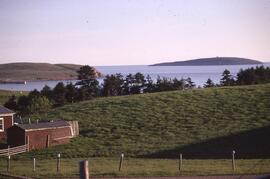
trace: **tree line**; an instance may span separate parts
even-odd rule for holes
[[[41,91],[36,90],[30,91],[28,95],[24,95],[17,98],[15,96],[11,96],[5,104],[5,106],[18,112],[18,114],[23,116],[35,113],[39,113],[46,112],[52,108],[64,105],[70,103],[78,102],[86,100],[90,100],[94,98],[100,97],[117,96],[138,94],[145,93],[152,93],[156,92],[177,90],[190,89],[195,87],[195,83],[190,78],[184,79],[185,78],[179,79],[176,78],[172,79],[158,77],[156,81],[154,82],[149,75],[145,77],[142,73],[129,74],[125,77],[120,73],[105,76],[102,84],[100,84],[96,78],[95,68],[88,66],[82,66],[78,72],[78,81],[76,84],[68,83],[66,86],[63,82],[59,82],[54,88],[50,88],[49,86],[45,85]]]
[[[119,73],[105,76],[102,84],[100,84],[96,78],[95,68],[88,66],[82,66],[78,72],[78,81],[76,84],[68,83],[66,86],[63,82],[59,82],[53,89],[46,85],[45,85],[41,91],[36,90],[30,91],[28,95],[21,96],[18,98],[12,95],[5,104],[5,106],[16,111],[23,116],[35,113],[39,113],[46,112],[52,108],[64,105],[70,103],[78,102],[86,100],[90,100],[98,97],[117,96],[138,94],[145,93],[151,93],[165,91],[181,90],[192,89],[196,87],[195,83],[189,78],[175,79],[157,77],[155,81],[148,75],[145,77],[142,73],[130,74],[124,77],[123,75]],[[261,66],[254,68],[249,68],[245,70],[240,70],[236,77],[232,76],[229,70],[225,69],[220,80],[220,84],[216,84],[209,78],[204,85],[205,88],[214,87],[240,85],[246,85],[264,83],[270,83],[270,68]]]
[[[261,84],[270,83],[270,67],[258,66],[257,67],[253,68],[255,67],[248,68],[244,70],[242,69],[238,72],[236,76],[232,76],[229,70],[225,69],[223,73],[222,72],[222,77],[219,84],[216,84],[209,78],[204,85],[204,87],[214,87],[227,86],[244,85],[248,85]]]

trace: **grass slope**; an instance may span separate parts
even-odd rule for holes
[[[67,145],[58,146],[50,149],[31,153],[32,154],[43,156],[54,156],[56,152],[62,152],[65,157],[108,156],[118,156],[119,153],[124,152],[127,156],[136,157],[166,157],[172,155],[176,157],[178,152],[182,150],[191,154],[193,150],[197,152],[199,158],[207,154],[212,155],[217,158],[226,156],[230,157],[230,153],[232,149],[236,149],[239,155],[243,152],[243,157],[251,158],[258,156],[252,154],[263,152],[261,157],[270,157],[270,144],[267,139],[270,134],[268,126],[270,125],[270,84],[262,85],[235,87],[204,89],[200,89],[185,91],[164,92],[158,93],[117,97],[101,98],[65,106],[58,108],[43,116],[34,116],[34,118],[52,119],[61,118],[68,120],[78,120],[80,127],[80,137],[73,139],[71,143]],[[268,129],[263,132],[254,132],[255,138],[252,132],[266,127]],[[199,145],[202,150],[197,150]],[[161,152],[166,150],[165,154]]]
[[[72,79],[76,79],[77,77],[77,73],[76,71],[83,65],[67,64],[60,64],[38,63],[10,63],[8,64],[0,64],[0,81],[10,82],[15,81],[24,81],[45,80],[55,80]]]

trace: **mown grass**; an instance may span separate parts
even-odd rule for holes
[[[270,84],[261,85],[188,90],[128,96],[101,98],[64,106],[51,111],[45,115],[40,115],[32,116],[33,119],[55,119],[78,120],[80,128],[80,137],[73,139],[70,144],[66,145],[58,146],[45,150],[32,152],[28,155],[35,155],[41,157],[51,157],[60,152],[67,158],[90,157],[108,157],[117,156],[122,152],[131,157],[149,157],[154,156],[158,158],[176,156],[182,150],[186,153],[192,153],[194,151],[198,154],[198,158],[208,158],[199,156],[207,155],[218,158],[230,156],[231,150],[236,149],[239,155],[245,158],[256,158],[256,152],[262,158],[270,157],[270,143],[268,142],[269,131],[268,127],[261,132],[260,128],[266,127],[270,125]],[[161,151],[165,151],[166,155]]]
[[[8,101],[9,98],[13,95],[18,96],[25,95],[28,93],[26,92],[11,91],[4,90],[0,90],[0,105],[2,105],[7,101]]]
[[[236,169],[234,173],[232,170],[231,160],[226,159],[214,160],[183,160],[183,163],[181,173],[179,170],[179,164],[178,160],[168,159],[133,159],[135,158],[124,159],[122,168],[120,172],[118,170],[119,162],[119,158],[89,158],[89,170],[91,176],[100,177],[137,176],[183,176],[206,175],[229,175],[234,174],[238,175],[247,174],[265,174],[270,172],[270,160],[268,159],[260,160],[256,159],[240,160],[236,160]],[[32,166],[32,160],[20,160],[12,159],[11,164],[10,173],[18,175],[30,176],[38,178],[79,177],[79,161],[84,160],[79,158],[74,159],[61,159],[61,166],[59,174],[56,169],[56,160],[36,160],[36,171],[33,173]],[[0,172],[6,172],[6,160],[0,160]]]

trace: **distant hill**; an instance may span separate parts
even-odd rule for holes
[[[77,73],[76,71],[83,65],[67,64],[60,64],[38,63],[9,63],[7,64],[0,64],[0,82],[20,82],[27,81],[48,80],[67,80],[76,79],[77,77]],[[97,72],[97,76],[101,76],[101,72]]]
[[[182,61],[169,62],[154,64],[150,66],[201,66],[218,65],[236,65],[255,64],[262,64],[262,62],[255,60],[248,59],[244,58],[230,57],[215,57],[211,58],[203,58],[190,60]]]

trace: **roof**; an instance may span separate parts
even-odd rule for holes
[[[34,130],[45,129],[54,128],[67,127],[71,126],[66,121],[62,120],[57,120],[59,121],[47,122],[34,123],[30,124],[22,124],[16,125],[19,127],[25,130]]]
[[[3,114],[14,114],[15,112],[3,106],[0,106],[0,115]]]

